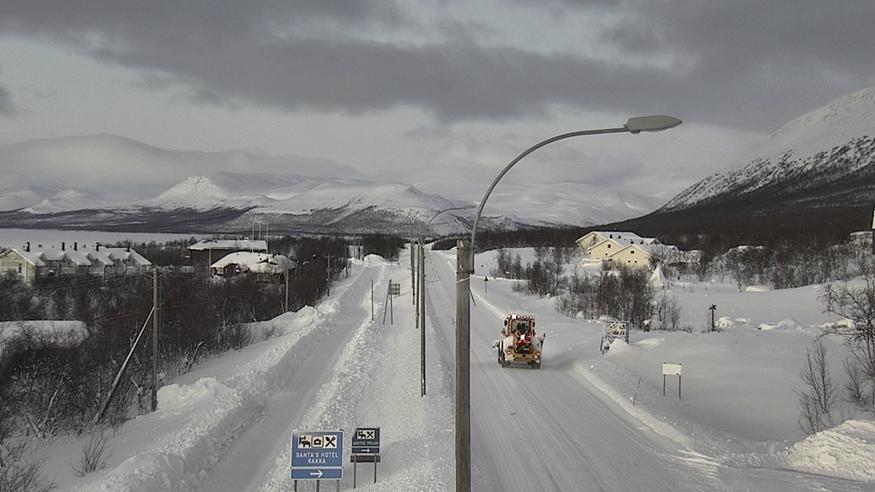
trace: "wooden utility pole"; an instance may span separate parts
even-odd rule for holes
[[[153,324],[152,337],[152,392],[151,390],[152,402],[151,407],[152,411],[157,410],[157,396],[158,382],[157,378],[158,366],[158,345],[159,323],[159,314],[158,283],[158,273],[157,266],[153,266],[153,313],[152,320]]]
[[[288,269],[286,269],[285,276],[285,301],[284,312],[288,312],[289,310],[289,273]]]
[[[326,271],[326,289],[327,295],[331,296],[330,295],[331,268],[331,255],[329,252],[325,257],[327,258]]]
[[[125,372],[129,362],[132,356],[136,350],[148,324],[154,313],[154,307],[150,312],[145,321],[126,357],[112,384],[110,392],[99,412],[93,419],[92,424],[98,423],[103,416],[114,395],[118,385]]]
[[[717,307],[716,304],[712,304],[709,308],[711,312],[711,330],[709,331],[715,331],[716,327],[715,319],[715,315]]]

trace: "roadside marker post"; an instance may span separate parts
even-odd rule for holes
[[[678,378],[678,396],[680,400],[682,395],[681,391],[682,363],[666,363],[664,362],[662,366],[663,378],[663,394],[665,397],[666,391],[666,376],[672,376],[676,375]]]
[[[350,460],[354,467],[354,479],[353,488],[355,489],[357,485],[357,463],[374,463],[374,483],[377,483],[377,463],[381,462],[380,449],[380,427],[365,427],[363,428],[356,428],[352,438]]]

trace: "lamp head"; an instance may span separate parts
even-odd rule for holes
[[[683,122],[679,119],[671,116],[663,115],[651,115],[653,116],[630,117],[624,127],[631,133],[636,134],[643,131],[650,132],[660,131],[669,129],[679,125]]]

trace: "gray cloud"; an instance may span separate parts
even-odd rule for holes
[[[603,32],[602,41],[622,53],[639,57],[668,56],[679,61],[675,68],[590,59],[573,53],[538,53],[505,46],[481,46],[465,30],[484,30],[484,26],[447,19],[437,22],[446,40],[419,44],[377,41],[362,34],[367,27],[399,31],[412,20],[396,3],[387,1],[356,2],[312,0],[292,3],[223,1],[155,2],[93,0],[89,2],[44,1],[8,2],[0,6],[0,29],[28,37],[38,37],[73,46],[95,58],[149,73],[152,85],[165,86],[170,81],[197,104],[255,105],[290,111],[307,110],[363,113],[405,106],[424,108],[442,122],[478,119],[500,120],[548,116],[551,105],[560,104],[582,109],[628,113],[671,113],[683,119],[769,132],[783,122],[834,97],[875,83],[875,42],[868,21],[875,17],[873,2],[824,2],[817,0],[796,0],[783,2],[696,0],[654,1],[559,1],[544,8],[609,8],[622,15],[619,24]]]
[[[99,134],[58,138],[36,139],[0,147],[0,157],[6,180],[23,187],[37,183],[57,189],[75,188],[93,191],[110,190],[127,193],[136,198],[141,198],[159,193],[177,182],[190,176],[207,175],[221,172],[291,174],[318,177],[357,177],[358,171],[330,159],[309,157],[292,154],[275,155],[259,151],[232,150],[216,152],[165,149],[127,138],[109,134]]]

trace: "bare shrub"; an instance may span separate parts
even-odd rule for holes
[[[108,439],[103,430],[98,430],[91,433],[86,440],[81,449],[81,453],[79,457],[79,463],[72,465],[73,471],[77,476],[82,477],[93,472],[104,468],[110,451],[107,447]]]
[[[827,361],[827,350],[820,338],[815,342],[813,350],[807,350],[805,363],[801,372],[801,376],[804,386],[798,392],[801,414],[799,423],[802,430],[808,434],[812,434],[833,425],[833,410],[838,400],[838,389],[833,382],[829,372]]]
[[[862,370],[857,362],[846,358],[843,365],[848,379],[844,386],[845,392],[845,397],[847,401],[861,407],[865,405],[864,395],[866,382]]]
[[[30,453],[26,441],[21,441],[7,446],[0,442],[0,491],[43,492],[52,490],[56,488],[55,484],[41,475],[41,467],[44,462],[44,458],[39,458]]]
[[[656,301],[655,312],[655,316],[657,323],[650,326],[654,329],[660,329],[664,330],[675,331],[679,329],[679,324],[681,316],[681,308],[675,297],[664,290],[662,294]]]

